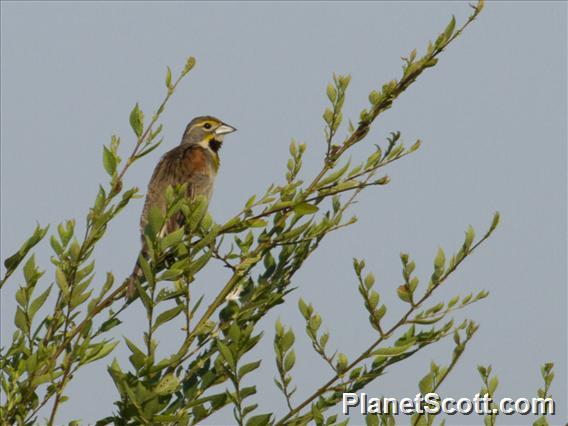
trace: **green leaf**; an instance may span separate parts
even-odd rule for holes
[[[339,353],[338,355],[337,368],[340,372],[344,372],[345,370],[348,365],[348,359],[346,355],[342,353]]]
[[[160,146],[163,141],[163,138],[158,141],[152,144],[148,147],[143,150],[138,154],[137,154],[135,158],[138,159],[139,159],[145,156],[153,151]]]
[[[114,282],[114,275],[111,273],[113,272],[107,272],[105,283],[103,285],[101,292],[101,297],[109,291],[112,286]]]
[[[284,362],[284,370],[287,372],[291,370],[294,367],[296,359],[295,353],[293,350],[286,355]]]
[[[378,104],[381,100],[381,94],[374,90],[370,92],[369,97],[369,102],[373,105]]]
[[[29,310],[28,314],[30,318],[31,321],[35,315],[40,308],[42,307],[50,293],[52,287],[51,285],[34,300],[32,302],[29,308]]]
[[[375,282],[375,278],[373,274],[374,273],[370,273],[365,277],[364,282],[365,288],[368,290],[373,286]]]
[[[329,175],[322,179],[318,185],[319,189],[320,188],[324,187],[332,183],[334,183],[345,174],[350,165],[351,161],[349,160],[344,166],[334,172],[330,173]]]
[[[219,351],[221,354],[223,358],[229,365],[234,371],[235,368],[235,363],[233,355],[230,349],[226,344],[219,340],[217,340],[217,344]]]
[[[261,362],[260,359],[259,361],[253,362],[246,364],[239,368],[238,372],[238,376],[241,378],[243,377],[250,372],[254,371],[255,370],[260,366]]]
[[[419,279],[416,277],[414,277],[409,281],[408,286],[410,293],[414,293],[419,283]]]
[[[183,273],[183,271],[174,269],[169,269],[165,271],[159,276],[159,281],[176,281]],[[184,294],[184,292],[180,292],[179,295]],[[173,298],[177,297],[178,296],[174,296]],[[168,300],[166,299],[160,299],[163,300]]]
[[[436,270],[443,271],[446,259],[445,254],[442,248],[439,248],[436,256],[434,262],[434,266]]]
[[[63,371],[59,371],[57,372],[52,372],[42,375],[39,376],[33,379],[31,385],[32,387],[36,387],[44,383],[48,382],[53,381],[63,374]]]
[[[15,323],[16,327],[26,334],[29,330],[29,328],[24,311],[19,307],[17,307],[14,323]]]
[[[241,334],[241,329],[236,323],[232,323],[227,332],[228,335],[233,342],[237,342],[241,337],[242,333]]]
[[[77,261],[79,260],[79,255],[81,251],[81,247],[76,239],[73,239],[69,249],[69,252],[71,256],[72,260]]]
[[[370,155],[367,160],[365,164],[365,169],[367,170],[375,167],[378,165],[382,155],[382,150],[378,147],[377,146],[377,150]]]
[[[307,320],[311,315],[311,313],[312,309],[306,304],[302,298],[300,298],[298,303],[299,307],[299,309],[303,317]]]
[[[293,159],[289,159],[287,163],[287,168],[289,171],[293,171],[295,166],[295,163]]]
[[[105,169],[105,170],[110,176],[114,176],[116,172],[116,159],[114,154],[105,146],[103,146],[103,165]]]
[[[278,336],[282,336],[284,333],[284,328],[280,320],[281,319],[277,319],[276,323],[275,324],[276,335]]]
[[[295,336],[292,330],[290,329],[285,333],[283,334],[281,343],[283,351],[288,351],[292,346],[293,345],[295,340]]]
[[[77,283],[81,283],[85,277],[86,277],[91,274],[91,273],[94,269],[95,263],[94,259],[93,261],[83,268],[77,271],[76,275],[75,276],[75,280]]]
[[[411,424],[414,426],[431,426],[431,424],[429,425],[427,420],[425,416],[423,415],[419,417],[418,418],[418,414],[414,414],[411,418]]]
[[[295,213],[299,215],[304,215],[316,213],[319,209],[318,207],[312,204],[306,203],[308,202],[304,202],[297,205],[293,208]]]
[[[146,233],[150,238],[153,238],[159,234],[162,228],[164,222],[164,218],[163,214],[161,210],[158,206],[154,205],[150,209],[148,215],[148,223],[147,228],[150,234]]]
[[[155,284],[155,277],[154,272],[150,266],[149,262],[145,258],[142,253],[139,256],[138,263],[140,266],[142,270],[144,276],[148,282],[148,283],[152,288]],[[138,281],[140,280],[135,280]]]
[[[101,359],[105,357],[112,352],[119,342],[115,341],[116,342],[110,342],[103,345],[102,349],[95,354],[91,357],[88,357],[85,363],[85,364],[94,362],[95,361]]]
[[[318,330],[321,325],[322,320],[320,315],[316,313],[316,314],[309,319],[308,323],[308,327],[310,327],[314,332]]]
[[[348,75],[340,75],[337,77],[337,81],[340,87],[344,89],[347,89],[351,79],[351,75],[347,74]]]
[[[50,238],[50,244],[56,254],[60,256],[63,251],[63,248],[54,235],[53,234]]]
[[[200,240],[195,244],[192,247],[194,251],[198,251],[212,243],[215,239],[219,233],[221,229],[221,226],[216,225],[211,228],[211,231],[207,233],[207,235]]]
[[[121,324],[121,321],[117,318],[111,318],[107,320],[101,325],[100,330],[103,332],[107,331]]]
[[[533,422],[532,426],[549,426],[549,424],[545,416],[543,415],[534,422]]]
[[[163,250],[164,250],[172,246],[177,244],[182,241],[184,234],[184,228],[180,228],[166,235],[161,241],[161,245]]]
[[[379,419],[377,415],[375,414],[368,414],[365,418],[366,426],[379,426]]]
[[[400,285],[397,289],[397,294],[400,299],[405,302],[410,303],[411,301],[411,295],[406,285],[402,284],[404,285]]]
[[[424,395],[432,391],[433,387],[433,377],[432,373],[429,373],[421,379],[419,383],[419,388],[420,392]]]
[[[252,405],[245,406],[242,411],[242,417],[244,417],[258,408],[258,404],[250,404]]]
[[[16,292],[15,297],[17,302],[20,306],[24,307],[26,306],[28,301],[27,292],[25,287],[20,287]]]
[[[325,349],[325,345],[326,346],[329,339],[329,333],[326,332],[321,335],[319,342],[320,346]]]
[[[490,380],[489,385],[489,392],[492,396],[494,394],[497,388],[499,381],[497,376],[495,376]]]
[[[137,102],[135,106],[132,110],[130,114],[130,124],[136,136],[140,138],[142,136],[144,124],[144,115],[140,109]]]
[[[138,370],[143,366],[146,361],[146,357],[145,353],[141,350],[132,342],[128,338],[124,337],[126,343],[132,354],[129,359],[134,367]]]
[[[444,315],[435,317],[427,318],[416,318],[411,321],[412,323],[417,324],[427,325],[436,323],[437,322],[444,318]]]
[[[167,70],[165,82],[167,88],[169,89],[171,85],[172,74],[171,71],[170,67],[168,65]]]
[[[126,344],[133,354],[137,354],[144,355],[144,352],[135,345],[132,341],[125,337],[124,337]]]
[[[370,309],[374,311],[376,307],[378,304],[380,298],[378,293],[374,291],[371,291],[369,294],[369,304]]]
[[[174,355],[173,355],[162,360],[152,366],[149,371],[152,373],[158,372],[164,369],[177,362],[181,359],[182,355],[182,354],[178,353]]]
[[[139,279],[133,279],[137,290],[137,294],[139,295],[142,302],[147,311],[151,306],[153,306],[153,302],[148,295],[146,291],[142,286]],[[150,276],[149,283],[150,286],[154,286],[155,284],[154,276]],[[144,265],[149,268],[147,261]],[[141,255],[139,262],[142,257]],[[142,268],[144,271],[144,266]],[[148,280],[148,277],[145,278]],[[151,270],[149,273],[151,274]]]
[[[172,373],[171,373],[164,376],[160,381],[156,387],[155,392],[159,395],[168,395],[174,393],[180,385],[179,379]]]
[[[384,304],[380,306],[378,310],[375,311],[375,317],[378,319],[376,320],[381,320],[385,314],[387,309],[385,305]]]
[[[9,271],[14,270],[20,263],[31,249],[40,242],[42,238],[46,235],[49,227],[42,228],[38,225],[35,229],[31,237],[26,240],[25,242],[16,253],[4,260],[4,264],[5,268]]]
[[[313,417],[315,424],[318,426],[322,425],[324,420],[321,409],[319,408],[317,404],[312,404],[311,407],[311,413]]]
[[[334,103],[337,98],[337,91],[334,86],[330,83],[327,85],[326,92],[327,96],[331,103]]]
[[[459,296],[454,296],[453,298],[449,300],[448,304],[448,308],[451,308],[456,305],[456,304],[459,300],[460,296],[458,295]]]
[[[56,278],[56,282],[58,286],[66,298],[69,294],[69,288],[68,284],[67,279],[63,271],[58,267],[55,274]]]
[[[37,268],[35,262],[35,256],[33,253],[32,255],[29,259],[25,264],[23,268],[24,277],[26,281],[27,284],[34,284],[37,279]]]
[[[184,306],[182,305],[178,305],[173,308],[170,309],[163,312],[157,317],[155,322],[152,328],[154,332],[160,325],[161,325],[173,319],[183,311]]]
[[[267,225],[267,221],[262,219],[255,219],[257,220],[249,221],[248,224],[251,228],[262,228],[266,226]]]
[[[193,260],[189,266],[188,271],[188,273],[192,276],[193,276],[199,272],[209,261],[211,259],[212,253],[211,251],[206,251],[204,254],[197,259]]]
[[[470,250],[469,249],[471,246],[475,237],[475,232],[472,226],[470,224],[467,229],[464,244],[466,250]]]
[[[421,145],[422,142],[419,138],[408,150],[409,153],[413,152],[419,149]]]
[[[329,125],[331,125],[333,120],[333,111],[328,108],[326,108],[325,112],[324,110],[323,118],[325,122]]]
[[[247,201],[245,205],[245,209],[248,209],[252,207],[256,199],[256,195],[252,195]]]
[[[452,18],[450,22],[446,28],[444,32],[445,39],[448,40],[449,40],[452,35],[455,28],[456,20],[455,21],[455,16],[452,16]]]
[[[252,417],[247,421],[246,426],[265,426],[269,424],[272,416],[272,414],[261,414]]]
[[[186,74],[194,67],[196,63],[196,59],[194,57],[190,56],[187,60],[184,68],[183,73]]]
[[[295,228],[293,228],[282,234],[278,237],[278,241],[292,241],[303,233],[307,228],[311,226],[313,220],[309,220],[309,221]]]
[[[193,209],[189,218],[189,227],[192,232],[196,230],[207,212],[208,204],[208,198],[202,195],[198,195],[195,199],[192,204]]]
[[[495,212],[490,228],[490,231],[488,232],[491,232],[496,229],[500,221],[500,214],[499,212]]]
[[[409,348],[413,346],[412,342],[411,344],[406,345],[390,347],[386,347],[380,348],[374,351],[373,354],[375,356],[389,357],[399,355],[405,353]]]

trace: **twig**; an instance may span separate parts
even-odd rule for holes
[[[458,351],[453,357],[451,362],[444,373],[433,388],[431,392],[436,392],[439,387],[445,380],[458,362],[462,355],[468,342],[471,340],[477,331],[477,328],[474,328],[471,334],[468,336],[466,338],[462,344],[463,346],[462,350]],[[419,421],[423,414],[422,410],[418,412],[417,417],[413,420],[412,426],[416,426],[419,425]]]
[[[227,260],[225,256],[222,256],[219,252],[219,248],[213,245],[212,246],[211,250],[212,254],[212,257],[219,260],[224,263],[225,266],[230,269],[234,272],[236,271],[236,267]]]

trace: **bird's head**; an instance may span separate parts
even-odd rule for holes
[[[210,149],[214,152],[217,153],[221,146],[223,141],[224,136],[237,130],[233,127],[212,116],[201,116],[193,119],[187,126],[182,139],[182,143],[195,144],[201,145],[202,147]]]

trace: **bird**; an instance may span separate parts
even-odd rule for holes
[[[140,228],[142,244],[141,254],[147,258],[147,249],[144,237],[144,232],[151,208],[155,205],[164,215],[167,205],[165,194],[167,187],[182,184],[187,184],[186,195],[190,200],[202,194],[208,202],[211,197],[214,183],[220,163],[219,152],[222,146],[225,135],[238,130],[215,117],[207,115],[193,118],[186,127],[179,145],[164,154],[159,161],[154,170],[148,186],[144,205],[140,219]],[[133,299],[136,294],[136,281],[144,275],[137,259],[127,284],[126,295],[127,300]],[[184,226],[185,218],[181,213],[175,217],[170,218],[163,230],[166,235]]]

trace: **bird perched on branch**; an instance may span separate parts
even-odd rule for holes
[[[187,184],[187,198],[194,198],[202,194],[209,200],[211,196],[214,182],[219,165],[219,151],[222,145],[224,136],[235,131],[235,128],[212,116],[201,116],[193,119],[187,126],[183,135],[180,145],[164,154],[155,168],[149,183],[144,206],[140,221],[140,226],[142,237],[142,255],[147,257],[147,250],[144,238],[144,230],[148,222],[149,213],[152,206],[157,206],[164,214],[167,206],[165,195],[166,187],[181,184]],[[129,300],[136,295],[136,287],[135,280],[139,280],[143,274],[140,266],[137,261],[133,271],[128,280],[128,285],[126,295]],[[164,227],[164,233],[168,234],[184,225],[184,218],[181,214],[176,217],[172,217]]]

